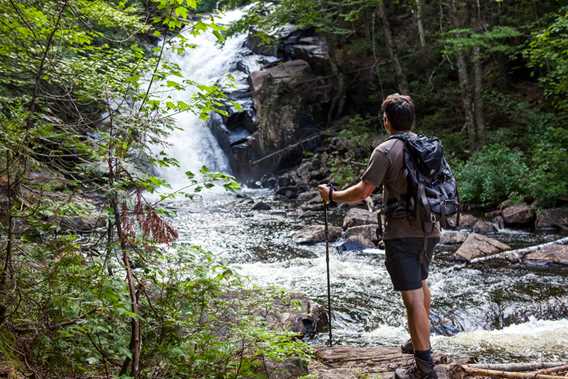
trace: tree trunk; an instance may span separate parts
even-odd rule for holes
[[[482,79],[483,75],[480,47],[477,46],[473,48],[473,61],[474,83],[474,107],[475,111],[476,139],[476,145],[483,145],[485,141],[485,130],[483,110],[482,89]]]
[[[131,358],[126,358],[121,369],[120,375],[126,374],[127,367],[131,361],[131,376],[136,379],[139,377],[141,346],[141,337],[140,322],[138,318],[139,310],[139,299],[134,281],[135,281],[128,252],[129,248],[127,241],[127,237],[123,231],[119,205],[118,196],[114,188],[115,174],[117,171],[117,160],[114,156],[113,149],[113,113],[109,105],[109,138],[107,154],[108,176],[108,180],[110,195],[109,203],[113,213],[116,232],[122,254],[122,259],[126,272],[126,280],[129,292],[132,313],[137,315],[131,318],[131,339],[130,344]],[[109,99],[107,99],[107,104],[109,103]]]
[[[418,32],[419,36],[420,45],[423,49],[426,45],[425,34],[423,26],[422,17],[422,1],[420,0],[416,0],[416,19]]]
[[[327,126],[331,125],[333,120],[340,117],[343,110],[346,89],[345,86],[345,79],[343,74],[337,61],[336,50],[336,38],[330,33],[325,33],[325,39],[328,45],[328,51],[331,70],[336,82],[336,90],[331,102],[328,112],[327,119]]]
[[[472,145],[475,143],[475,122],[471,89],[467,65],[464,52],[465,51],[459,50],[456,54],[459,82],[462,95],[462,102],[464,110],[464,114],[465,120],[463,129],[466,131],[469,140]],[[462,23],[459,18],[458,11],[456,4],[456,0],[452,0],[450,15],[451,22],[454,28],[458,28],[462,27]]]
[[[473,47],[473,57],[472,55],[473,65],[474,91],[475,126],[476,124],[476,141],[477,147],[485,143],[485,129],[483,109],[482,90],[482,82],[483,74],[481,48],[478,46]],[[481,11],[481,5],[479,0],[476,0],[476,15],[475,26],[476,32],[482,33],[483,29],[483,25]]]
[[[407,80],[395,50],[394,45],[390,24],[387,17],[386,12],[383,1],[381,0],[378,5],[377,12],[382,21],[383,28],[385,39],[385,43],[390,57],[393,63],[399,91],[402,94],[409,94]]]

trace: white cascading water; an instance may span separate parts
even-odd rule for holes
[[[185,172],[190,171],[197,174],[202,166],[206,166],[211,170],[216,171],[231,172],[228,159],[204,121],[197,115],[191,112],[184,112],[174,116],[175,124],[179,129],[170,134],[166,141],[168,147],[164,150],[168,155],[178,160],[180,167],[172,167],[159,170],[160,175],[175,189],[184,187],[187,183]],[[195,44],[194,48],[186,50],[185,55],[179,55],[171,49],[166,48],[164,52],[164,60],[169,62],[178,64],[186,79],[190,79],[198,84],[211,85],[225,78],[239,53],[246,38],[243,34],[237,35],[226,40],[222,47],[210,29],[196,36],[186,32],[185,36],[190,44]],[[234,10],[215,17],[215,22],[222,25],[227,24],[240,18],[243,14],[243,10]],[[191,102],[191,98],[196,89],[190,86],[184,91],[176,91],[169,94],[173,99]],[[176,76],[175,80],[180,81]]]

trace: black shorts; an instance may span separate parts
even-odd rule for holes
[[[399,291],[412,290],[423,287],[421,281],[427,279],[429,271],[429,267],[432,257],[433,250],[440,238],[431,238],[427,239],[427,243],[425,259],[421,262],[420,257],[424,249],[424,239],[420,238],[404,238],[400,239],[384,240],[386,253],[385,264],[395,290]]]

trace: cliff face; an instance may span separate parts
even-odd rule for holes
[[[301,162],[303,149],[317,146],[320,131],[325,127],[328,121],[328,114],[336,88],[335,80],[330,73],[330,61],[327,46],[324,39],[310,31],[300,30],[291,27],[282,31],[273,45],[262,45],[252,32],[244,44],[242,58],[234,64],[238,84],[237,89],[227,93],[230,99],[240,104],[240,110],[233,106],[228,106],[229,117],[213,116],[210,123],[219,141],[230,158],[233,171],[243,181],[257,179],[265,174],[293,167]]]

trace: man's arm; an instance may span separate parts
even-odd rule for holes
[[[360,182],[344,190],[338,191],[333,191],[333,201],[340,203],[351,203],[361,201],[363,200],[372,194],[376,187],[376,186],[365,180],[361,180]],[[318,188],[324,202],[329,203],[329,195],[330,189],[328,185],[320,185]]]

